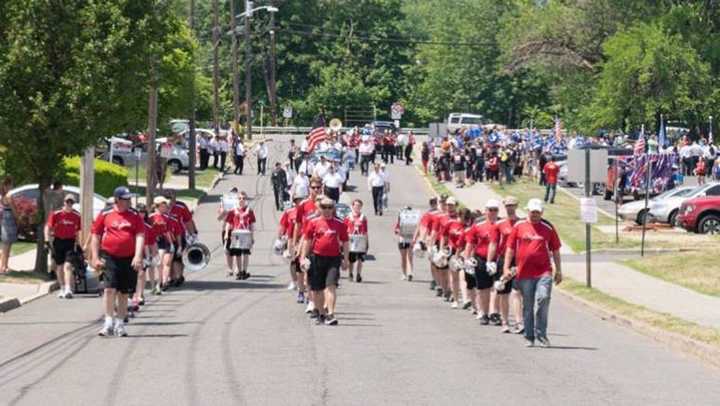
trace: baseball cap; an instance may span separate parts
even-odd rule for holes
[[[157,205],[162,204],[168,204],[168,199],[163,196],[156,196],[153,201],[153,203]]]
[[[537,198],[534,198],[529,200],[526,208],[529,212],[536,211],[543,211],[543,201]]]
[[[132,195],[128,188],[124,186],[119,186],[114,190],[113,195],[113,196],[116,201],[117,199],[126,200],[131,199]]]
[[[448,195],[444,193],[439,196],[439,200],[441,203],[445,203],[448,198]]]
[[[324,196],[320,202],[320,205],[323,206],[333,206],[334,208],[335,203],[332,199],[326,196]]]
[[[448,199],[447,197],[446,204],[449,205],[457,205],[457,202],[455,198],[453,197],[449,197]]]
[[[500,203],[498,200],[494,199],[489,199],[485,204],[485,209],[498,209],[500,205]]]
[[[71,194],[67,194],[64,198],[63,202],[72,201],[74,203],[76,202],[76,198]]]
[[[518,205],[519,203],[518,199],[516,197],[512,196],[506,196],[503,200],[503,204],[506,205]]]

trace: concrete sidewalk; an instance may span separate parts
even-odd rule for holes
[[[657,279],[617,263],[607,260],[592,262],[592,279],[593,287],[607,294],[654,311],[664,313],[708,327],[720,328],[720,298],[702,294],[680,286]],[[482,182],[474,185],[458,188],[449,182],[443,183],[458,200],[470,209],[482,209],[486,201],[491,198],[502,199],[499,195]],[[584,257],[576,256],[570,249],[560,249],[563,256],[563,271],[566,276],[578,281],[585,281],[585,264]]]

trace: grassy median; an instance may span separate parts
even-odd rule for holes
[[[628,260],[624,261],[625,265],[649,275],[687,288],[705,294],[720,297],[720,264],[717,260],[717,252],[713,250],[701,250],[703,251],[683,252],[683,254],[651,256],[645,258]]]

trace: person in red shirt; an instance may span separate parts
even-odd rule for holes
[[[138,280],[131,306],[132,311],[137,312],[140,306],[144,305],[144,291],[146,279],[149,277],[151,280],[151,285],[153,285],[153,260],[158,256],[157,241],[157,237],[153,228],[149,223],[149,217],[147,212],[147,208],[144,204],[140,203],[136,205],[137,212],[144,219],[145,236],[144,259],[142,270],[138,274]]]
[[[523,332],[522,299],[514,277],[508,280],[501,277],[500,282],[501,289],[497,290],[497,308],[499,308],[503,333],[511,332],[508,322],[508,317],[510,310],[510,303],[512,303],[513,319],[516,323],[512,331],[514,333],[519,334]],[[499,270],[503,270],[506,250],[507,241],[516,223],[520,220],[516,213],[518,201],[514,196],[508,196],[502,200],[508,217],[497,223],[497,228],[500,240],[497,245],[497,266]],[[514,262],[510,264],[511,270],[511,275],[515,266]]]
[[[549,347],[550,343],[547,337],[547,328],[549,308],[553,278],[557,285],[562,281],[561,262],[559,249],[561,245],[559,237],[553,226],[542,218],[543,210],[543,202],[538,199],[530,199],[527,206],[529,216],[527,220],[517,222],[507,241],[503,275],[504,280],[509,280],[511,276],[510,265],[515,258],[518,270],[516,276],[523,298],[524,334],[527,346],[532,347],[536,338],[543,347]],[[554,276],[548,252],[552,255],[555,268]]]
[[[225,236],[226,248],[234,261],[231,268],[237,280],[241,280],[248,279],[251,275],[247,271],[252,248],[232,248],[232,233],[237,230],[245,230],[250,232],[251,246],[254,244],[254,226],[256,219],[254,212],[251,208],[247,206],[247,192],[241,191],[238,196],[238,206],[228,213],[225,224]]]
[[[353,268],[355,268],[355,281],[359,283],[362,282],[361,272],[366,253],[369,248],[368,226],[367,217],[362,213],[363,203],[361,199],[355,199],[352,203],[352,211],[343,221],[347,228],[348,235],[363,235],[367,242],[365,252],[349,252],[349,280],[353,281]]]
[[[192,212],[185,203],[177,200],[176,194],[175,190],[170,189],[165,192],[165,196],[169,201],[169,214],[178,220],[182,227],[182,231],[180,240],[182,248],[188,246],[188,237],[193,241],[197,241],[197,228],[194,221]],[[180,286],[185,282],[184,273],[184,266],[182,260],[182,249],[175,255],[173,263],[173,274],[175,282],[175,286]]]
[[[321,215],[309,221],[303,233],[306,241],[302,255],[301,263],[306,264],[313,262],[309,269],[309,280],[310,288],[313,292],[312,299],[314,303],[313,317],[316,318],[316,324],[336,325],[338,322],[335,316],[335,308],[336,300],[335,291],[339,277],[340,268],[347,269],[349,260],[349,250],[347,226],[334,216],[335,203],[332,199],[325,197],[320,202]]]
[[[400,225],[402,210],[396,221],[394,228],[394,233],[398,239],[398,248],[400,253],[401,263],[401,270],[402,274],[401,279],[411,281],[413,280],[413,255],[412,251],[415,239],[420,231],[420,226],[417,227],[412,237],[402,234]],[[407,206],[402,211],[412,211],[411,206]],[[435,205],[437,204],[437,200],[434,197],[431,201],[431,206],[434,198]],[[426,217],[428,213],[425,214],[419,223],[422,223],[422,219]]]
[[[491,290],[494,281],[493,277],[497,271],[497,266],[494,260],[497,243],[499,239],[496,223],[499,209],[499,201],[490,198],[485,205],[485,221],[474,225],[472,229],[466,235],[465,257],[469,259],[472,255],[477,261],[474,278],[467,277],[466,281],[469,290],[473,291],[476,306],[478,313],[477,318],[482,325],[488,325],[490,321],[490,308]]]
[[[92,226],[91,254],[93,266],[96,270],[102,269],[105,276],[104,304],[105,316],[104,326],[98,333],[102,336],[128,336],[123,323],[127,313],[127,304],[128,294],[137,284],[137,272],[142,268],[144,245],[144,229],[143,220],[136,211],[130,208],[131,193],[127,188],[122,186],[115,189],[113,195],[115,204],[111,207],[99,213]],[[118,318],[114,320],[116,306]]]
[[[168,204],[168,200],[163,196],[156,196],[153,202],[155,209],[154,213],[149,216],[149,221],[153,229],[154,235],[157,239],[158,253],[161,262],[155,267],[155,283],[152,290],[152,294],[159,295],[169,287],[172,274],[172,265],[175,248],[175,230],[176,226],[168,213],[169,209]]]
[[[546,187],[546,191],[544,201],[553,204],[555,198],[558,176],[560,169],[559,165],[555,161],[555,157],[551,155],[549,163],[548,161],[543,168],[543,174],[545,175]]]
[[[278,239],[285,239],[289,242],[293,237],[295,227],[297,212],[297,208],[302,201],[302,197],[295,196],[293,200],[294,206],[284,211],[279,222],[278,235]],[[297,299],[297,303],[304,303],[305,299],[304,295],[304,277],[300,268],[298,258],[290,254],[289,244],[287,254],[290,258],[290,267],[291,281],[288,287],[288,290],[298,289]]]
[[[423,250],[427,251],[429,240],[432,233],[434,216],[439,212],[438,205],[438,197],[432,197],[429,201],[429,210],[423,214],[415,233],[412,243],[414,245],[419,242]],[[439,278],[437,270],[432,261],[430,256],[430,266],[432,279],[430,283],[430,290],[434,291],[439,283]]]
[[[182,254],[186,245],[186,230],[181,219],[173,215],[168,212],[169,223],[169,228],[173,238],[173,247],[174,249],[172,257],[171,266],[170,280],[167,287],[173,286],[177,287],[184,283],[184,278],[182,275]]]
[[[69,299],[73,297],[74,276],[72,266],[67,260],[67,254],[73,251],[78,251],[78,234],[81,229],[81,218],[80,213],[74,210],[72,206],[75,202],[74,196],[70,194],[65,196],[64,203],[62,208],[51,213],[46,224],[44,231],[46,241],[51,241],[53,259],[56,265],[56,274],[58,283],[60,287],[58,297]]]
[[[293,237],[289,242],[289,246],[290,252],[295,252],[298,257],[302,251],[300,243],[303,235],[302,231],[303,227],[303,224],[309,217],[317,212],[316,199],[320,194],[323,184],[321,179],[317,177],[312,177],[309,182],[309,196],[298,205],[296,213],[296,218],[295,229],[293,233]]]
[[[457,203],[454,197],[449,197],[446,202],[448,211],[447,220],[442,223],[439,233],[440,239],[440,250],[449,250],[451,257],[460,254],[460,245],[464,230],[464,219],[460,215],[457,209]],[[459,269],[452,267],[448,267],[447,277],[450,288],[451,303],[451,307],[455,309],[459,307],[459,296],[460,292],[459,273]]]
[[[449,209],[448,202],[451,198],[444,197],[445,199],[441,198],[440,203],[440,211],[433,216],[432,224],[432,231],[429,245],[434,247],[439,251],[442,234],[442,231],[449,220]],[[451,297],[451,293],[449,285],[449,279],[447,273],[448,265],[441,268],[433,264],[436,270],[438,278],[438,290],[437,297],[444,296],[445,300],[449,302]],[[432,255],[430,255],[431,259],[432,262]]]

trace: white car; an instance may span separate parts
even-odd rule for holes
[[[645,201],[642,199],[622,204],[618,209],[619,216],[624,219],[633,221],[638,224],[642,224],[646,220],[648,212],[654,218],[661,222],[672,223],[679,207],[683,201],[693,195],[697,187],[680,187],[668,190],[654,197],[648,201],[648,207],[646,211],[645,206]],[[676,205],[674,212],[670,210],[665,213],[665,209],[669,204]]]

